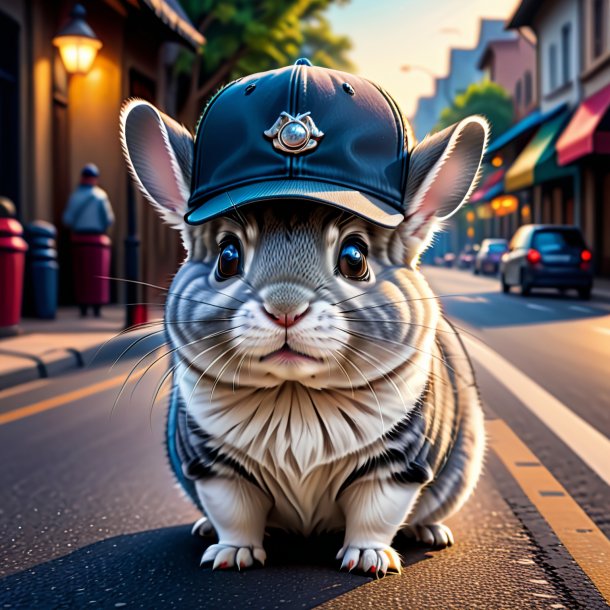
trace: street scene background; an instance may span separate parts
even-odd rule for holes
[[[223,1],[219,0],[91,0],[79,5],[61,0],[0,0],[0,454],[3,466],[0,472],[0,602],[5,608],[163,607],[336,608],[605,608],[610,597],[610,0],[513,0],[423,3],[406,0]],[[355,72],[380,84],[397,99],[418,141],[472,114],[485,114],[492,126],[480,181],[468,204],[446,222],[424,254],[421,269],[462,338],[473,362],[485,411],[489,446],[484,476],[468,505],[449,522],[458,544],[439,553],[397,539],[405,567],[403,574],[382,579],[339,572],[333,557],[341,537],[304,541],[273,532],[268,542],[269,564],[264,570],[217,574],[197,567],[206,542],[189,534],[199,514],[179,489],[168,468],[163,442],[167,403],[161,310],[170,280],[185,257],[178,234],[166,227],[134,188],[122,158],[118,122],[122,102],[132,96],[146,99],[193,131],[203,107],[222,86],[243,75],[288,65],[304,55],[316,65]],[[565,276],[562,262],[533,241],[523,248],[516,232],[531,225],[552,226],[557,235],[578,235],[574,277],[567,283],[547,281]],[[112,212],[104,226],[80,235],[64,216],[69,197],[78,191],[108,202]],[[543,269],[546,286],[534,284]]]

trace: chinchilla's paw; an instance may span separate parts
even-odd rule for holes
[[[340,569],[350,571],[356,570],[369,574],[374,574],[376,577],[385,576],[388,571],[397,573],[401,573],[401,560],[395,550],[388,546],[373,548],[362,548],[354,546],[344,546],[339,551],[336,558],[342,561]]]
[[[208,546],[201,559],[200,566],[205,567],[212,567],[213,570],[219,569],[226,570],[235,569],[240,570],[252,567],[257,563],[263,567],[266,559],[266,553],[262,547],[250,546],[236,546],[219,543]]]
[[[215,534],[215,530],[213,526],[207,517],[203,516],[195,522],[191,530],[191,535],[204,537],[208,536],[212,536]]]
[[[402,531],[407,538],[411,538],[421,543],[434,549],[443,549],[454,545],[454,538],[450,528],[443,524],[429,524],[427,525],[408,525],[403,527]]]

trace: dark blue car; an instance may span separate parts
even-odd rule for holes
[[[509,250],[502,257],[500,264],[500,276],[503,292],[509,292],[512,286],[520,286],[522,295],[528,295],[534,287],[556,288],[561,290],[576,289],[582,299],[590,299],[593,284],[592,253],[587,247],[580,229],[574,226],[554,225],[524,225],[518,229],[509,244]]]

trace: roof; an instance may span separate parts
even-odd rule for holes
[[[141,0],[159,19],[184,39],[197,50],[206,41],[203,36],[194,26],[178,0]]]
[[[506,28],[509,29],[515,29],[526,26],[531,26],[535,17],[542,5],[542,0],[523,0],[518,6],[511,18],[507,21]]]

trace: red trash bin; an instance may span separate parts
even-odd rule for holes
[[[110,273],[111,249],[111,239],[105,234],[81,234],[73,233],[71,238],[73,271],[73,277],[75,296],[78,305],[90,305],[97,306],[107,304],[110,300],[110,283],[108,277]]]
[[[22,237],[23,229],[20,223],[13,218],[0,218],[0,335],[15,334],[18,330],[17,326],[20,320],[23,290],[25,262],[25,254],[28,248],[27,244]]]

